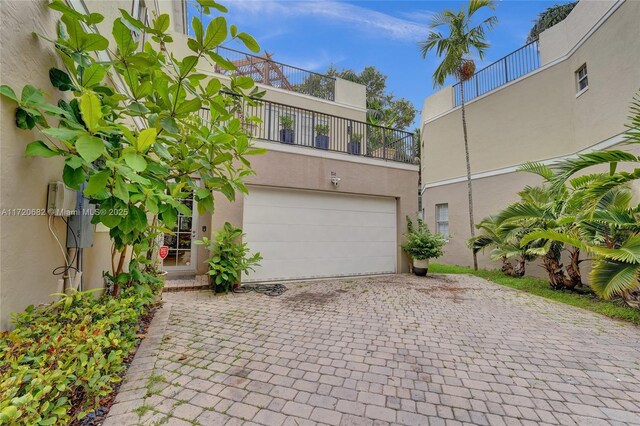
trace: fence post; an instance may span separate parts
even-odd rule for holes
[[[504,60],[505,82],[506,84],[509,80],[508,75],[508,67],[506,57]]]

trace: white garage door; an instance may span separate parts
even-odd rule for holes
[[[349,195],[324,192],[252,187],[244,201],[244,212],[243,227],[248,245],[253,252],[259,251],[264,258],[256,271],[249,274],[243,281],[258,281],[387,273],[394,273],[396,269],[396,200],[391,198]]]

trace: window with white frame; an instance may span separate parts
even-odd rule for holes
[[[445,204],[436,204],[436,233],[442,234],[445,238],[449,239],[449,225],[448,204],[444,203]]]
[[[588,88],[588,84],[587,67],[585,62],[576,72],[577,92],[581,92],[587,89]]]
[[[148,26],[150,25],[149,11],[144,0],[133,0],[132,7],[132,17],[139,20],[144,24]],[[135,42],[140,42],[140,49],[142,49],[145,42],[146,35],[143,31],[139,34],[134,31],[132,35]]]

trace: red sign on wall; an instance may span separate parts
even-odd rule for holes
[[[169,250],[168,246],[161,246],[158,253],[160,258],[164,260],[168,255]]]

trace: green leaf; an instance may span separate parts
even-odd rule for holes
[[[51,68],[49,71],[49,77],[51,82],[54,87],[61,91],[65,91],[74,90],[75,88],[72,81],[67,73],[59,69],[55,68]]]
[[[86,132],[79,130],[70,129],[62,127],[53,127],[51,128],[43,129],[42,132],[43,133],[54,138],[65,141],[73,141],[77,137],[82,134],[86,134]]]
[[[180,75],[183,79],[185,77],[194,69],[198,62],[198,57],[196,56],[189,56],[185,57],[180,65]]]
[[[194,16],[192,19],[192,27],[197,41],[200,46],[202,45],[203,39],[204,30],[203,29],[202,22],[198,18]],[[199,50],[200,49],[196,49],[195,51]]]
[[[53,0],[48,6],[49,8],[63,13],[63,15],[66,15],[76,20],[81,20],[83,21],[89,17],[78,12],[74,9],[68,6],[60,0]]]
[[[121,200],[125,203],[129,203],[129,192],[126,184],[120,175],[116,175],[115,181],[115,185],[113,191],[114,196],[115,196]]]
[[[164,32],[169,28],[170,24],[170,18],[168,14],[160,14],[154,22],[154,28],[155,30],[160,32]]]
[[[25,85],[22,91],[21,100],[22,104],[33,105],[41,104],[44,100],[44,96],[42,92],[38,89],[31,85]]]
[[[206,29],[206,33],[203,45],[206,49],[210,49],[219,45],[226,39],[227,35],[227,23],[225,18],[221,16],[218,16],[210,22]]]
[[[211,52],[207,52],[207,53],[214,62],[218,65],[225,70],[229,71],[233,71],[237,69],[237,68],[234,64],[217,53],[213,51],[209,51]]]
[[[109,45],[108,39],[98,34],[93,33],[85,34],[82,45],[82,50],[87,51],[99,51],[107,49]]]
[[[78,153],[84,160],[90,163],[94,161],[100,157],[105,151],[105,146],[103,141],[99,138],[93,136],[87,135],[83,135],[77,139],[75,146]]]
[[[217,78],[213,78],[207,83],[206,90],[206,94],[209,96],[214,96],[218,94],[221,88],[221,84],[219,80]]]
[[[147,163],[143,156],[137,153],[132,151],[127,151],[123,156],[126,163],[130,168],[137,172],[141,172],[145,170],[147,166]]]
[[[261,52],[260,51],[260,47],[256,40],[250,35],[248,33],[242,32],[237,35],[237,36],[244,44],[249,50],[255,53]]]
[[[18,103],[18,99],[15,93],[12,88],[6,85],[1,85],[0,88],[0,95],[1,95],[10,99]]]
[[[21,107],[16,108],[16,126],[19,128],[29,130],[35,128],[35,121],[34,117]]]
[[[170,133],[176,134],[179,133],[179,129],[175,120],[171,117],[166,117],[162,119],[161,118],[160,123],[161,127],[166,131]]]
[[[63,180],[66,185],[70,188],[74,189],[79,190],[81,185],[85,180],[85,174],[83,168],[79,168],[75,169],[69,166],[70,165],[65,165],[63,169]]]
[[[127,56],[136,50],[137,44],[133,39],[130,29],[122,22],[122,18],[118,18],[118,19],[114,21],[113,27],[112,34],[120,52],[121,56]]]
[[[154,128],[149,128],[141,131],[138,136],[136,146],[137,152],[145,152],[155,143],[157,135],[157,130]]]
[[[110,171],[101,171],[90,176],[86,187],[84,191],[84,194],[89,197],[100,193],[106,191],[108,179],[110,175]]]
[[[210,7],[215,9],[223,13],[227,13],[228,9],[224,6],[220,4],[213,0],[197,0],[198,4],[199,4],[203,7],[208,8]]]
[[[90,131],[93,132],[98,128],[99,121],[102,117],[101,106],[99,98],[95,94],[91,92],[86,92],[81,96],[80,101],[80,110],[84,121]]]
[[[240,77],[236,77],[233,81],[235,86],[236,87],[247,90],[252,88],[254,86],[254,82],[252,78],[247,76],[238,76]]]
[[[106,73],[106,71],[104,67],[98,64],[93,64],[87,68],[83,70],[82,76],[81,83],[84,88],[89,88],[100,83],[103,79]]]
[[[194,97],[194,99],[182,101],[177,107],[175,113],[179,115],[197,111],[201,109],[202,105],[200,99]]]
[[[131,115],[137,116],[144,115],[150,113],[150,111],[146,106],[139,102],[133,102],[127,106],[127,110],[129,111]]]
[[[29,143],[26,148],[25,152],[25,156],[28,157],[35,156],[39,156],[45,158],[53,157],[58,155],[58,153],[47,146],[44,142],[40,140],[36,140],[36,141]]]

